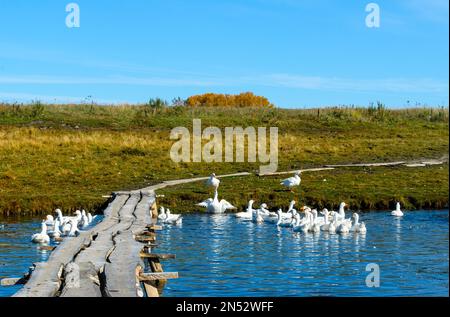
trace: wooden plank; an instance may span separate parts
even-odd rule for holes
[[[108,259],[110,262],[105,264],[104,274],[106,278],[105,285],[104,294],[109,297],[142,297],[144,293],[137,278],[137,274],[144,267],[139,255],[143,245],[135,241],[130,230],[119,234],[114,238],[115,247]]]
[[[158,273],[141,273],[139,276],[140,281],[155,281],[171,279],[175,279],[179,278],[179,276],[178,272],[162,272]]]
[[[22,277],[20,278],[5,278],[0,280],[0,286],[8,286],[23,285],[27,282],[28,278],[26,277]]]
[[[101,297],[102,295],[100,287],[100,281],[98,276],[98,272],[92,263],[85,263],[77,264],[73,262],[66,266],[65,273],[65,287],[61,293],[60,297]]]
[[[156,237],[152,236],[135,236],[135,240],[139,242],[145,243],[146,242],[154,242],[156,241]]]
[[[172,254],[155,254],[151,253],[141,252],[140,255],[141,258],[152,259],[166,260],[171,259],[176,259],[176,255]]]
[[[153,231],[162,231],[163,229],[163,227],[159,225],[158,225],[150,224],[152,225],[148,225],[147,228],[148,230]]]
[[[154,282],[144,281],[143,280],[143,284],[146,292],[147,297],[156,298],[160,297],[160,295],[157,287],[155,287]]]

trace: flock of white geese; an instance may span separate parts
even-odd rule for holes
[[[86,228],[94,221],[97,216],[92,216],[92,214],[88,213],[84,210],[77,210],[74,214],[74,216],[63,216],[61,209],[55,209],[56,218],[51,215],[47,215],[46,219],[41,222],[41,232],[32,235],[31,240],[33,243],[46,244],[50,243],[51,239],[57,240],[63,237],[74,237],[79,235],[80,231]]]
[[[246,211],[236,213],[235,217],[259,223],[272,223],[279,227],[285,227],[292,228],[293,231],[306,233],[311,232],[345,233],[352,232],[364,234],[368,231],[364,222],[360,222],[360,217],[358,213],[353,213],[352,218],[346,218],[345,207],[349,207],[346,203],[342,202],[339,207],[339,211],[331,211],[324,209],[319,213],[317,209],[312,209],[307,206],[300,207],[300,212],[295,209],[295,201],[291,202],[286,212],[280,209],[276,212],[271,212],[268,208],[267,204],[263,203],[259,208],[253,209],[254,201],[250,199]],[[206,208],[206,212],[212,214],[222,214],[229,210],[238,209],[230,203],[223,199],[219,201],[218,196],[218,188],[220,184],[220,180],[213,173],[206,182],[206,185],[215,189],[214,197],[206,200],[196,205],[201,207]],[[169,210],[165,211],[164,207],[161,207],[158,218],[163,223],[180,224],[182,220],[181,215],[177,215],[171,214]],[[279,184],[291,190],[301,184],[301,172],[299,171],[292,177],[282,180]],[[395,210],[391,212],[391,216],[401,217],[404,215],[398,202]]]
[[[302,206],[298,212],[295,208],[296,201],[291,202],[286,212],[280,209],[276,212],[271,212],[265,203],[261,204],[259,208],[253,209],[254,201],[250,199],[246,211],[236,213],[235,217],[255,222],[256,223],[271,223],[279,227],[283,227],[292,228],[293,231],[306,233],[310,232],[315,233],[321,232],[336,233],[345,233],[352,232],[365,234],[367,230],[365,223],[360,221],[360,217],[358,213],[353,213],[352,218],[346,218],[345,207],[349,206],[345,202],[341,203],[338,211],[330,211],[324,209],[319,213],[317,209],[312,209],[307,206]],[[31,241],[35,243],[48,244],[51,238],[56,239],[63,237],[70,237],[77,236],[81,230],[89,226],[95,218],[84,210],[75,212],[75,215],[71,217],[63,215],[60,209],[55,210],[56,218],[49,214],[41,224],[41,232],[33,235]],[[220,181],[213,172],[205,184],[215,189],[215,196],[196,205],[205,208],[207,213],[214,214],[222,214],[229,210],[238,209],[224,199],[218,200],[218,189]],[[166,224],[173,224],[178,225],[182,224],[183,219],[180,214],[173,214],[168,208],[160,207],[158,218],[159,222]],[[297,172],[294,176],[281,181],[281,185],[291,190],[301,184],[301,172]],[[391,215],[397,217],[404,217],[400,203],[397,203],[396,210],[392,211]]]

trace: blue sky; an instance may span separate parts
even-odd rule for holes
[[[420,104],[448,106],[449,49],[448,34],[449,9],[447,0],[391,0],[375,1],[381,8],[381,28],[367,28],[365,22],[366,17],[365,6],[372,1],[308,0],[132,0],[126,1],[92,0],[65,1],[61,0],[2,0],[0,4],[0,101],[13,101],[79,102],[89,96],[99,103],[144,102],[152,97],[173,98],[208,92],[231,93],[250,91],[267,97],[279,107],[300,107],[348,104],[366,105],[379,99],[392,107]],[[80,7],[80,28],[67,29],[65,5],[75,1]]]

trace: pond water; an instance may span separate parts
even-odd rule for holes
[[[163,296],[350,296],[449,296],[449,244],[448,211],[420,211],[409,213],[402,219],[395,219],[386,212],[367,213],[360,216],[369,229],[366,235],[297,234],[286,228],[278,229],[272,224],[259,225],[230,216],[217,216],[195,215],[184,217],[182,227],[167,227],[158,235],[159,253],[175,253],[177,260],[163,261],[164,271],[178,271],[181,279],[168,281]],[[366,266],[372,262],[380,266],[380,288],[370,288],[366,286]]]
[[[266,223],[259,225],[230,216],[185,215],[182,226],[166,226],[158,235],[159,248],[154,252],[176,254],[178,259],[163,261],[164,271],[178,271],[181,278],[167,282],[163,295],[168,297],[187,296],[382,296],[449,296],[449,244],[448,211],[419,211],[407,213],[403,219],[395,219],[385,212],[364,213],[361,220],[366,222],[368,230],[366,235],[350,234],[345,235],[313,234],[297,234],[286,228],[277,229],[275,225]],[[46,261],[50,252],[40,251],[29,241],[31,234],[39,231],[39,219],[23,219],[19,221],[0,219],[0,278],[21,276],[33,262]],[[380,272],[380,288],[370,288],[366,286],[367,264],[378,264]],[[11,296],[19,287],[0,287],[0,296]]]

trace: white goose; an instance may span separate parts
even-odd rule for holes
[[[216,189],[218,188],[220,184],[220,180],[217,178],[215,173],[212,173],[210,177],[206,182],[206,184],[208,187],[212,187]]]
[[[248,206],[245,212],[240,212],[235,214],[236,217],[239,218],[252,219],[254,210],[253,207],[254,202],[255,201],[251,200],[248,202]]]
[[[354,220],[354,222],[350,230],[351,232],[355,232],[360,233],[358,232],[364,233],[362,232],[361,232],[361,228],[365,233],[366,231],[366,229],[364,223],[359,223],[359,214],[355,213],[354,213],[352,217]]]
[[[399,217],[403,217],[404,215],[404,213],[402,212],[400,203],[398,202],[396,205],[396,210],[392,211],[391,214],[392,216]]]
[[[76,219],[71,219],[70,221],[69,219],[70,226],[71,224],[70,230],[67,236],[69,237],[73,237],[78,236],[80,232],[78,228],[78,224]]]
[[[222,214],[226,212],[226,210],[233,209],[237,209],[227,201],[223,199],[219,201],[218,198],[218,192],[216,188],[214,198],[210,198],[198,204],[198,206],[200,206],[206,208],[206,212],[208,213],[215,214]]]
[[[325,223],[325,218],[323,216],[321,217],[318,216],[318,212],[317,209],[313,209],[312,211],[311,209],[311,212],[313,215],[314,224],[317,224],[321,226],[322,225]]]
[[[41,232],[36,234],[32,235],[31,240],[33,243],[46,244],[47,244],[50,242],[50,238],[48,234],[47,233],[47,226],[45,223],[45,221],[44,220],[41,224]]]
[[[284,218],[283,215],[282,209],[279,209],[277,212],[277,214],[278,216],[276,225],[280,227],[292,227],[293,225],[293,220],[288,218]],[[292,214],[291,215],[292,217]]]
[[[182,224],[182,219],[183,219],[180,214],[172,214],[169,208],[168,210],[167,208],[166,213],[166,218],[162,220],[163,223],[170,224],[178,224],[176,225]]]
[[[89,220],[84,210],[81,213],[81,219],[79,223],[79,226],[84,229],[85,228],[89,226]]]
[[[162,205],[159,210],[158,217],[157,216],[158,220],[164,220],[166,217],[165,209]]]
[[[45,224],[48,226],[53,226],[54,224],[54,217],[51,215],[47,215],[46,217]]]
[[[94,218],[90,212],[86,214],[88,215],[87,216],[89,224],[91,224],[93,222]]]
[[[63,236],[72,237],[76,236],[79,232],[78,227],[78,220],[77,222],[76,218],[70,218],[63,224],[62,228],[62,232]]]
[[[280,185],[287,187],[290,190],[297,186],[300,186],[301,181],[300,174],[301,176],[301,172],[299,171],[297,172],[296,172],[294,176],[283,180],[281,181]]]
[[[329,232],[330,230],[331,222],[329,220],[330,214],[328,210],[326,209],[325,208],[322,212],[322,213],[324,216],[324,223],[321,227],[321,230],[325,232]]]
[[[296,203],[295,201],[291,201],[287,212],[282,212],[281,216],[283,220],[284,219],[290,219],[292,220],[294,216],[297,212],[294,208],[294,207]]]
[[[254,223],[260,224],[264,222],[264,218],[262,214],[262,211],[259,209],[257,209],[253,214],[253,219],[252,217]]]
[[[337,215],[337,219],[336,219],[337,221],[342,220],[346,219],[345,218],[345,207],[349,206],[344,202],[343,201],[340,205],[338,214]]]
[[[62,232],[60,230],[60,223],[58,218],[57,218],[54,223],[53,231],[49,231],[48,235],[52,238],[56,238],[57,239],[61,237]]]
[[[67,220],[67,217],[64,217],[61,210],[60,209],[56,209],[55,212],[57,214],[57,218],[59,221],[61,225]]]

